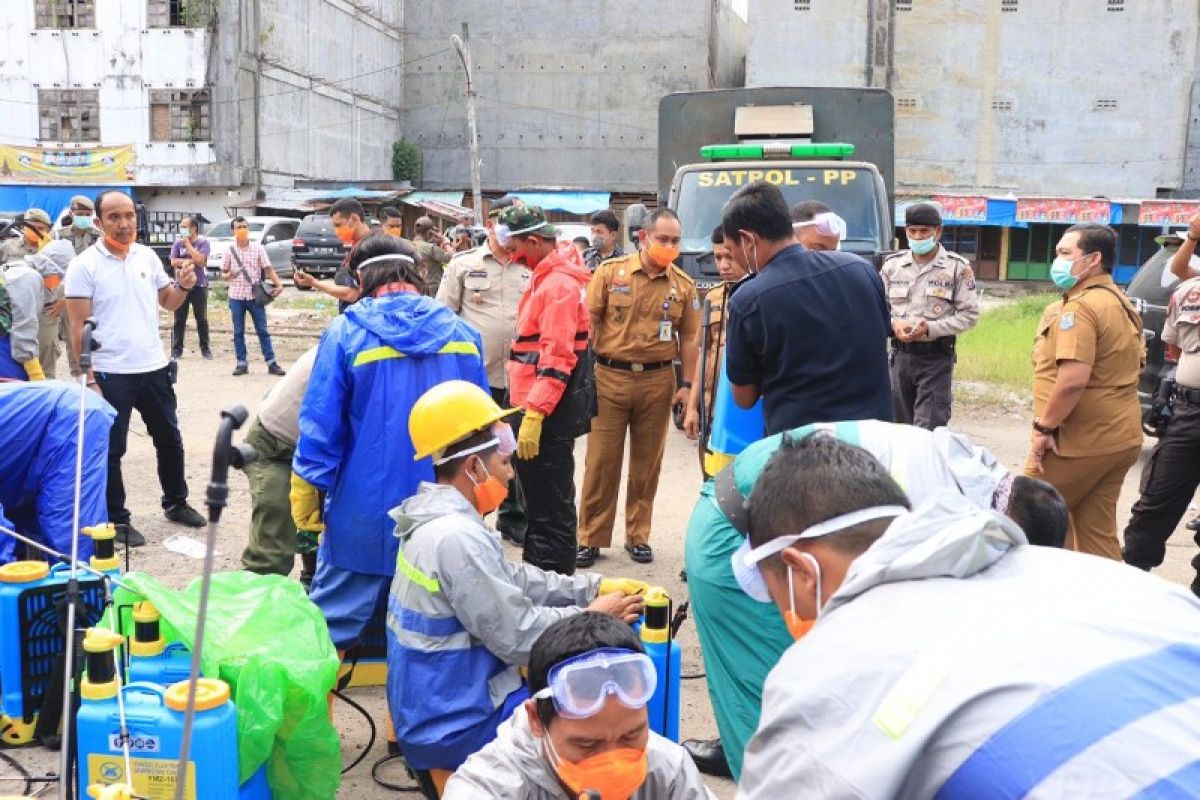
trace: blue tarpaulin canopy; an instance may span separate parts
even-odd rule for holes
[[[432,202],[449,203],[457,206],[461,206],[463,201],[463,192],[459,191],[415,191],[401,198],[401,202],[411,205],[417,206],[427,202]]]
[[[518,198],[527,204],[539,206],[545,210],[554,210],[577,214],[586,214],[608,208],[610,203],[610,194],[605,192],[550,191],[544,192],[530,192],[509,192],[509,196]]]
[[[368,199],[385,199],[394,197],[398,192],[381,190],[369,190],[351,186],[336,190],[309,190],[310,199],[340,199],[345,198]]]
[[[83,195],[93,199],[102,192],[110,189],[123,192],[133,198],[132,188],[127,186],[96,186],[74,185],[56,186],[30,184],[26,185],[0,185],[0,211],[21,213],[31,208],[40,208],[46,212],[55,223],[69,207],[70,198],[76,195]]]

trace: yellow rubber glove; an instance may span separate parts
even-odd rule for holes
[[[603,595],[618,592],[628,595],[644,594],[650,587],[646,582],[631,578],[604,578],[600,581],[598,595]]]
[[[540,447],[540,441],[544,416],[541,412],[530,409],[525,411],[524,418],[521,423],[517,443],[517,456],[523,460],[531,460],[537,457]]]
[[[35,356],[22,364],[30,381],[41,381],[46,379],[42,366],[38,357]]]
[[[318,489],[293,473],[291,477],[289,498],[293,520],[298,530],[324,532],[325,528],[322,517],[321,501]]]

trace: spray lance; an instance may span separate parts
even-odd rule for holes
[[[206,493],[206,502],[208,509],[208,523],[205,556],[201,581],[195,633],[191,656],[190,672],[174,793],[175,800],[184,800],[188,788],[187,773],[196,709],[196,700],[209,596],[214,565],[214,554],[221,514],[228,497],[227,479],[230,465],[241,470],[255,459],[255,450],[248,444],[233,445],[233,432],[244,424],[249,415],[244,406],[236,405],[222,411],[214,447],[211,476]]]

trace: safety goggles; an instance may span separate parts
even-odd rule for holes
[[[657,677],[652,661],[644,654],[617,648],[601,648],[563,661],[549,670],[547,686],[534,695],[535,699],[551,699],[559,715],[571,719],[584,719],[594,716],[602,709],[609,695],[613,695],[625,706],[635,709],[645,707],[657,687]]]
[[[826,236],[836,236],[840,242],[847,237],[847,224],[840,216],[832,212],[821,212],[809,221],[793,223],[793,228],[810,227],[815,227],[817,233]]]
[[[902,506],[878,506],[859,510],[835,517],[812,526],[799,533],[778,537],[756,548],[750,548],[748,537],[731,557],[734,575],[740,587],[747,595],[760,602],[771,602],[759,565],[768,558],[779,553],[801,540],[818,538],[877,519],[901,517],[909,511]]]
[[[476,453],[495,447],[500,457],[506,457],[516,452],[516,440],[512,428],[507,422],[499,421],[493,425],[491,430],[495,435],[490,439],[478,445],[456,452],[451,455],[435,457],[433,462],[436,467],[457,459],[461,459]]]

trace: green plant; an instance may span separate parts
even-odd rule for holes
[[[1038,324],[1046,307],[1058,297],[1050,293],[1023,297],[983,312],[976,328],[959,338],[957,349],[958,361],[955,370],[955,379],[989,383],[1027,394],[1032,386],[1032,366],[1031,355]]]
[[[218,7],[220,0],[184,0],[181,9],[181,17],[185,27],[202,28],[207,27],[215,21]]]
[[[408,180],[415,184],[419,182],[421,175],[421,154],[418,146],[414,143],[402,139],[393,143],[392,156],[392,175],[394,180]]]

